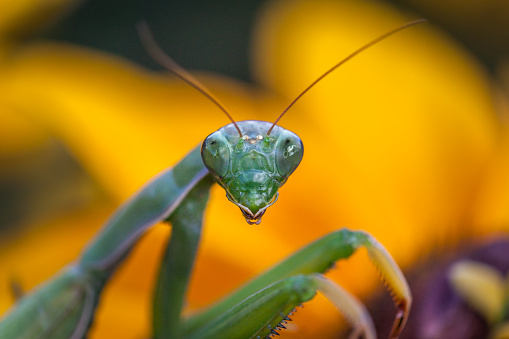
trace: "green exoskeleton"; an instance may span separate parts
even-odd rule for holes
[[[241,138],[232,123],[213,133],[206,138],[201,148],[201,154],[205,165],[211,172],[216,182],[224,188],[228,199],[239,207],[249,224],[259,224],[267,208],[277,201],[278,190],[298,166],[303,156],[303,144],[299,137],[293,133],[276,125],[269,136],[267,132],[271,126],[270,122],[256,121],[244,121],[236,123],[241,132]]]
[[[354,328],[353,335],[375,338],[375,330],[370,317],[362,304],[339,286],[321,275],[338,260],[349,258],[360,246],[365,248],[392,292],[398,309],[391,337],[397,337],[406,323],[412,300],[409,288],[401,271],[384,247],[370,235],[361,231],[339,230],[315,241],[208,308],[189,317],[181,316],[187,286],[200,236],[203,214],[210,186],[216,182],[225,189],[227,198],[239,207],[249,224],[259,224],[268,207],[277,201],[279,189],[301,162],[304,146],[297,135],[276,125],[280,118],[298,99],[320,80],[353,56],[392,34],[423,21],[417,20],[404,25],[379,37],[355,52],[329,70],[302,92],[273,123],[256,121],[235,122],[221,104],[196,80],[161,51],[152,38],[146,26],[140,26],[140,33],[147,49],[154,59],[205,95],[229,117],[232,123],[211,134],[176,165],[164,171],[143,187],[118,209],[76,262],[18,302],[0,321],[0,338],[84,338],[93,321],[95,309],[100,300],[102,289],[148,227],[161,220],[172,223],[172,235],[163,258],[154,294],[153,313],[153,337],[158,338],[267,338],[277,334],[284,326],[296,306],[313,298],[318,290],[343,312]]]

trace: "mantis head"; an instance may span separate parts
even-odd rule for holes
[[[302,160],[303,154],[303,145],[301,139],[295,134],[277,125],[269,136],[267,132],[273,123],[258,121],[242,121],[237,123],[237,127],[241,130],[242,137],[240,137],[235,125],[230,124],[209,135],[202,144],[201,153],[205,165],[213,175],[217,183],[224,188],[228,199],[239,207],[249,224],[259,224],[267,208],[277,201],[278,195],[278,190],[295,170]]]

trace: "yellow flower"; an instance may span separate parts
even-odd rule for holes
[[[313,195],[299,211],[299,217],[309,220],[312,229],[300,233],[295,224],[279,226],[275,232],[297,233],[292,238],[309,237],[321,224],[331,228],[345,226],[367,230],[383,243],[401,265],[406,266],[434,246],[456,241],[458,234],[485,233],[502,224],[479,227],[477,193],[484,190],[484,180],[491,175],[488,165],[492,160],[500,134],[496,110],[487,76],[456,44],[439,35],[433,27],[424,25],[401,33],[378,45],[349,62],[310,91],[296,106],[295,111],[280,122],[289,128],[294,121],[305,121],[306,130],[293,129],[305,139],[306,157],[293,181],[302,176],[302,183],[290,185],[285,190],[298,189]],[[269,8],[258,25],[258,42],[253,49],[256,55],[255,72],[265,86],[289,98],[293,97],[338,60],[375,36],[410,19],[378,3],[347,1],[307,1],[287,2],[281,1]],[[365,265],[358,265],[345,277],[346,272],[336,271],[344,285],[356,290],[365,290],[374,279],[364,278]],[[507,205],[507,199],[497,203]]]
[[[509,197],[496,184],[508,179],[500,169],[507,153],[499,153],[500,130],[489,79],[477,63],[431,25],[423,25],[401,33],[363,53],[317,85],[284,117],[280,124],[301,136],[307,150],[302,164],[282,190],[279,202],[269,209],[260,227],[247,226],[239,210],[224,198],[224,191],[214,187],[206,214],[204,233],[189,294],[190,310],[207,304],[292,252],[327,232],[343,227],[367,230],[382,242],[404,268],[436,244],[448,244],[466,229],[471,233],[486,233],[507,221],[509,214],[497,215]],[[36,42],[16,49],[2,58],[0,65],[0,108],[4,121],[22,121],[42,137],[50,133],[62,140],[111,198],[112,203],[94,204],[87,209],[36,228],[0,249],[0,278],[4,283],[13,276],[29,289],[56,272],[63,265],[73,259],[115,206],[162,169],[173,164],[194,146],[227,121],[214,106],[190,87],[167,75],[152,73],[122,59],[80,47],[46,42]],[[236,119],[274,120],[288,102],[334,63],[373,38],[409,19],[394,9],[378,3],[354,1],[319,1],[277,1],[270,3],[257,22],[254,69],[261,85],[270,90],[266,92],[220,76],[198,76],[230,109]],[[92,332],[91,338],[136,338],[149,336],[151,292],[159,256],[170,228],[159,225],[149,232],[105,290]],[[299,331],[283,331],[283,337],[333,337],[338,334],[340,315],[321,297],[296,313],[294,325]],[[380,284],[364,255],[357,255],[329,275],[355,293],[366,293]],[[13,300],[1,297],[0,312]]]

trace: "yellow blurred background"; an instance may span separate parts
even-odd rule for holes
[[[182,4],[165,7],[160,3],[127,2],[121,11],[110,17],[120,3],[27,0],[1,3],[0,26],[0,315],[13,303],[10,282],[17,281],[25,291],[31,289],[74,260],[115,208],[147,180],[179,159],[209,134],[229,122],[212,104],[183,82],[154,67],[136,38],[134,26],[139,19],[147,20],[164,49],[195,74],[229,109],[236,120],[274,120],[292,99],[335,63],[375,37],[410,20],[426,15],[430,22],[404,31],[366,51],[334,72],[303,97],[279,124],[302,137],[305,147],[304,161],[281,190],[279,201],[267,211],[260,226],[248,226],[237,208],[215,186],[206,213],[203,237],[189,293],[188,309],[203,307],[292,252],[324,234],[342,227],[366,230],[382,242],[404,270],[438,251],[454,249],[460,243],[509,231],[509,143],[506,114],[509,79],[506,44],[509,27],[498,18],[509,10],[498,1],[479,1],[431,2],[421,8],[409,1],[397,1],[396,5],[378,1],[249,1],[242,6],[223,1],[211,6],[201,1],[194,11]],[[157,225],[145,236],[104,292],[90,338],[143,338],[150,335],[151,292],[162,246],[171,230],[167,225]],[[320,296],[297,312],[290,329],[281,333],[284,338],[335,338],[342,329],[341,315]],[[329,273],[334,280],[363,298],[382,285],[363,252]],[[481,45],[467,37],[474,30],[492,38]],[[180,14],[192,15],[187,27],[175,19]]]

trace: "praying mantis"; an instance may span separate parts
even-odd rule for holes
[[[223,105],[196,79],[172,60],[158,47],[145,24],[139,26],[140,36],[149,54],[159,63],[207,97],[231,120],[230,124],[211,134],[174,166],[159,174],[137,192],[115,212],[76,262],[23,298],[0,319],[0,338],[85,338],[94,318],[94,312],[100,300],[103,288],[146,230],[158,221],[168,221],[172,226],[172,235],[164,254],[155,288],[153,307],[153,337],[161,338],[270,338],[283,329],[297,306],[312,299],[318,291],[325,296],[342,312],[353,327],[352,337],[376,338],[372,320],[362,304],[345,290],[322,275],[338,260],[349,258],[359,247],[366,247],[369,256],[392,292],[397,310],[391,337],[396,338],[403,329],[411,307],[412,299],[409,287],[400,269],[387,251],[376,239],[366,232],[342,229],[314,241],[208,308],[186,318],[181,315],[186,291],[200,237],[203,215],[211,184],[217,183],[224,188],[228,199],[239,207],[248,224],[259,224],[264,213],[278,198],[278,190],[296,169],[303,158],[303,143],[297,135],[277,125],[282,116],[312,87],[342,64],[378,42],[402,30],[425,21],[421,19],[407,23],[371,41],[332,67],[298,95],[273,123],[258,121],[235,121]]]

